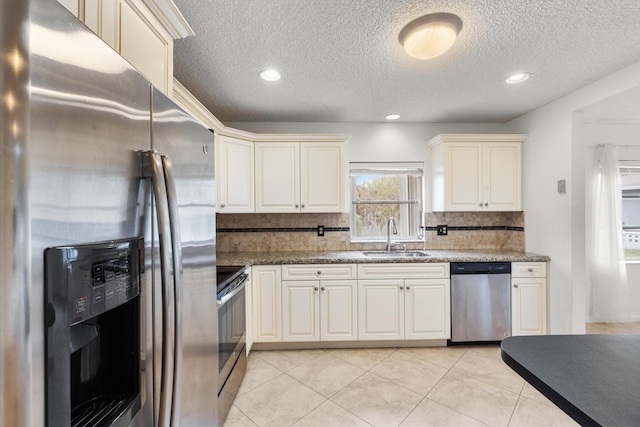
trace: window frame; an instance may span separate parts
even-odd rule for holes
[[[424,198],[425,178],[423,162],[349,162],[350,197],[350,242],[355,243],[381,243],[387,241],[386,230],[383,234],[370,236],[356,235],[357,229],[357,206],[364,204],[396,204],[400,205],[399,217],[397,218],[398,234],[393,234],[391,239],[395,242],[422,242],[424,238],[423,220],[424,212]],[[370,176],[401,176],[406,178],[401,181],[401,197],[397,200],[384,200],[374,201],[356,200],[356,189],[358,178]],[[411,210],[411,206],[415,206],[415,211]]]
[[[636,195],[629,195],[625,197],[625,191],[622,184],[622,176],[625,172],[628,173],[633,170],[640,178],[640,161],[632,161],[620,160],[618,163],[618,171],[620,175],[621,205],[622,210],[621,215],[624,213],[625,200],[636,200],[640,201],[640,183],[638,184],[637,193]],[[638,240],[640,240],[640,223],[631,225],[625,225],[623,220],[621,225],[624,256],[624,261],[628,263],[640,263],[640,244],[637,250],[637,255],[628,255],[628,248],[624,248],[625,234],[637,232],[638,236]]]

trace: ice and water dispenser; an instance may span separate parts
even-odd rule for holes
[[[49,248],[45,251],[46,359],[46,417],[48,427],[75,426],[127,426],[141,406],[141,296],[144,245],[142,239],[134,239]]]

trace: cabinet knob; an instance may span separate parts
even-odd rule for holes
[[[479,206],[481,207],[484,205],[481,203],[479,203]]]
[[[533,268],[528,268],[528,272],[533,272]]]
[[[487,207],[488,205],[489,204],[485,202],[484,206]]]
[[[320,288],[322,292],[323,291],[325,290],[325,287],[324,286]]]
[[[514,288],[518,288],[518,284],[514,284],[514,286],[513,284]]]
[[[297,204],[295,204],[295,208],[299,208],[299,205]]]
[[[399,287],[401,291],[402,290],[404,289],[404,286],[401,286]]]
[[[408,284],[406,287],[407,290],[410,290],[410,286]]]
[[[322,271],[317,271],[317,274],[320,275],[322,274]]]
[[[314,290],[317,291],[318,291],[319,288],[318,287],[314,287]]]
[[[225,205],[223,202],[220,206],[222,207],[220,208],[224,208],[225,206]]]
[[[305,208],[305,205],[303,204],[302,203],[301,208]]]

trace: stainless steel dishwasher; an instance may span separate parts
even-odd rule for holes
[[[450,264],[451,284],[451,326],[452,330],[451,343],[472,342],[495,342],[511,335],[510,296],[511,263],[507,262],[464,262]]]

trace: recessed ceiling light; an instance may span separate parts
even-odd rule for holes
[[[399,41],[408,55],[418,59],[430,59],[439,56],[448,50],[454,43],[458,34],[462,27],[462,20],[456,15],[448,13],[433,13],[418,18],[408,23],[399,33]]]
[[[384,117],[388,120],[396,120],[400,118],[400,115],[396,114],[391,114]]]
[[[523,82],[527,80],[532,77],[533,73],[523,72],[521,73],[517,73],[512,75],[506,79],[506,82],[510,84],[514,84]]]
[[[275,81],[280,80],[281,76],[279,72],[273,69],[266,69],[260,73],[260,77],[265,80],[268,81]]]

